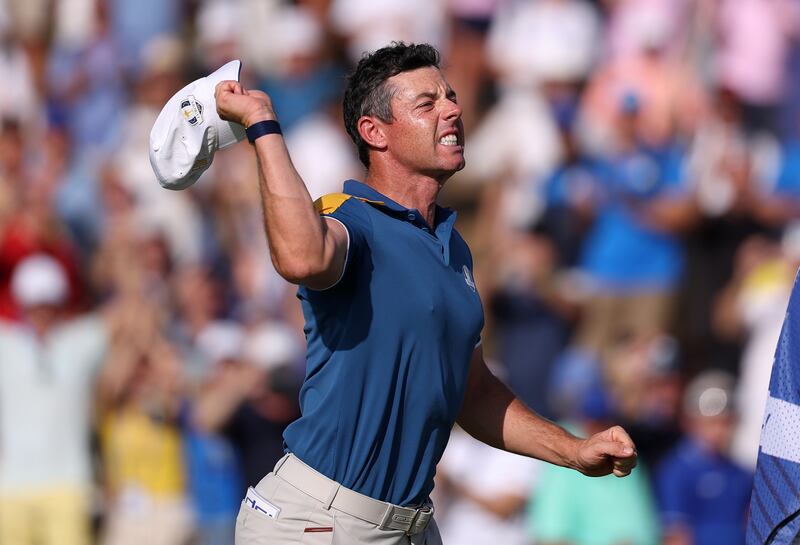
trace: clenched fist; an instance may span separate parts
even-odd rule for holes
[[[623,477],[629,474],[636,465],[637,455],[634,444],[627,432],[620,426],[615,426],[596,434],[581,442],[576,455],[576,469],[588,476],[604,476],[612,473],[618,477]]]
[[[245,127],[249,127],[255,123],[267,120],[276,120],[271,100],[267,94],[259,90],[247,90],[238,81],[227,80],[219,82],[215,89],[215,99],[217,111],[220,117],[225,120],[241,124]]]

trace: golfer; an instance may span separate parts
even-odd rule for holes
[[[237,523],[236,544],[440,545],[429,496],[435,470],[455,421],[478,440],[502,449],[574,469],[590,476],[628,475],[637,462],[634,444],[622,428],[614,427],[583,440],[529,410],[487,369],[481,350],[482,306],[476,291],[470,249],[454,227],[456,212],[437,206],[437,196],[447,180],[464,166],[464,131],[456,95],[439,69],[439,54],[432,46],[396,43],[363,57],[350,78],[344,95],[344,122],[367,172],[363,181],[345,181],[343,192],[312,201],[287,152],[270,99],[264,92],[244,89],[238,81],[223,81],[216,86],[215,100],[220,118],[244,125],[257,157],[265,225],[273,264],[283,277],[297,285],[306,321],[307,369],[300,401],[303,414],[284,433],[286,454],[266,477],[246,494]]]

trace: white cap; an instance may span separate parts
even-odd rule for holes
[[[245,358],[252,364],[263,369],[270,370],[281,366],[295,363],[301,353],[302,348],[299,340],[292,329],[280,322],[267,322],[257,327],[248,337],[245,348]]]
[[[16,303],[22,307],[31,307],[39,305],[61,305],[66,301],[69,290],[66,274],[60,263],[48,255],[44,254],[36,254],[22,260],[15,268],[11,280],[11,293]]]
[[[217,113],[214,97],[215,86],[223,80],[238,80],[241,64],[237,59],[226,64],[210,75],[192,82],[174,95],[161,111],[151,131],[149,154],[151,166],[162,187],[174,190],[184,189],[195,183],[200,176],[211,164],[215,153],[244,139],[246,135],[244,126],[222,120]]]

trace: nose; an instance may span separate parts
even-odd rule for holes
[[[445,119],[448,120],[459,120],[462,114],[462,110],[459,104],[452,100],[448,99],[446,102]]]

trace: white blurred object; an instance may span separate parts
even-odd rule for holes
[[[276,51],[278,44],[272,39],[265,39],[265,36],[270,36],[279,12],[283,9],[283,2],[279,0],[241,0],[243,16],[239,29],[239,37],[242,56],[245,66],[261,75],[267,74],[275,67],[277,55]]]
[[[199,333],[196,340],[196,344],[199,349],[212,363],[227,360],[241,358],[244,352],[244,347],[246,338],[246,334],[244,330],[238,323],[231,321],[215,321],[210,324]]]
[[[532,178],[544,174],[554,167],[560,159],[562,151],[557,128],[547,105],[535,91],[519,91],[506,93],[487,115],[468,141],[466,147],[466,177],[483,183],[505,174],[526,183]]]
[[[744,349],[740,366],[741,371],[736,393],[736,399],[739,409],[739,417],[731,448],[732,457],[746,467],[754,469],[757,461],[764,412],[767,400],[772,364],[792,287],[792,271],[787,263],[775,261],[762,264],[745,278],[737,303],[737,310],[749,333]]]
[[[30,60],[26,53],[15,41],[5,46],[0,45],[0,81],[4,82],[0,87],[0,118],[10,118],[26,125],[36,120],[41,111],[37,92],[34,83],[33,72]],[[0,37],[3,33],[0,29]]]
[[[93,38],[96,31],[96,20],[97,0],[59,0],[54,7],[55,14],[54,21],[54,42],[60,47],[77,50],[86,47]]]
[[[735,384],[735,378],[727,372],[716,370],[702,372],[687,385],[683,402],[684,412],[692,416],[713,417],[735,412],[734,404],[733,391]]]
[[[272,321],[264,323],[255,328],[247,337],[244,354],[246,359],[251,363],[265,370],[270,370],[281,366],[294,364],[300,357],[302,349],[301,343],[293,330],[284,323]]]
[[[140,60],[143,73],[149,75],[154,75],[168,73],[174,73],[181,74],[186,63],[186,49],[182,40],[178,36],[168,35],[161,35],[148,41],[144,48],[140,51]]]
[[[425,0],[333,0],[330,10],[330,20],[335,30],[348,38],[348,50],[351,60],[357,62],[365,52],[371,52],[388,45],[393,41],[403,41],[407,43],[427,43],[439,48],[443,45],[445,30],[445,7],[443,2],[432,2]]]
[[[436,471],[476,495],[488,498],[497,498],[503,496],[514,496],[526,499],[532,492],[541,465],[539,461],[496,449],[474,439],[460,429],[455,429]],[[507,518],[499,517],[468,498],[455,495],[448,507],[442,514],[436,514],[443,542],[461,545],[483,545],[491,543],[506,545],[525,545],[529,543],[522,511]]]
[[[327,115],[322,112],[304,117],[286,136],[286,144],[293,161],[313,200],[328,193],[341,192],[344,179],[357,178],[364,172],[355,155],[355,148],[343,129]]]
[[[660,49],[666,47],[680,51],[686,41],[689,9],[691,0],[628,0],[621,2],[614,2],[607,27],[609,55],[615,58],[639,54],[644,48]]]
[[[216,0],[203,3],[197,14],[197,35],[201,42],[209,45],[230,40],[237,36],[242,17],[241,2]]]
[[[68,281],[64,270],[60,263],[48,255],[42,254],[36,254],[22,260],[15,268],[11,280],[11,292],[14,299],[21,307],[31,307],[39,305],[61,305],[66,301],[69,291]]]
[[[286,6],[277,13],[272,38],[274,39],[278,56],[283,57],[300,54],[311,54],[317,51],[322,44],[323,30],[318,21],[306,10],[300,7]]]
[[[515,2],[504,4],[492,23],[487,46],[489,62],[500,75],[503,86],[528,87],[542,81],[580,81],[587,77],[599,51],[599,17],[595,9],[585,0],[554,1],[550,0],[542,0],[534,2]]]

